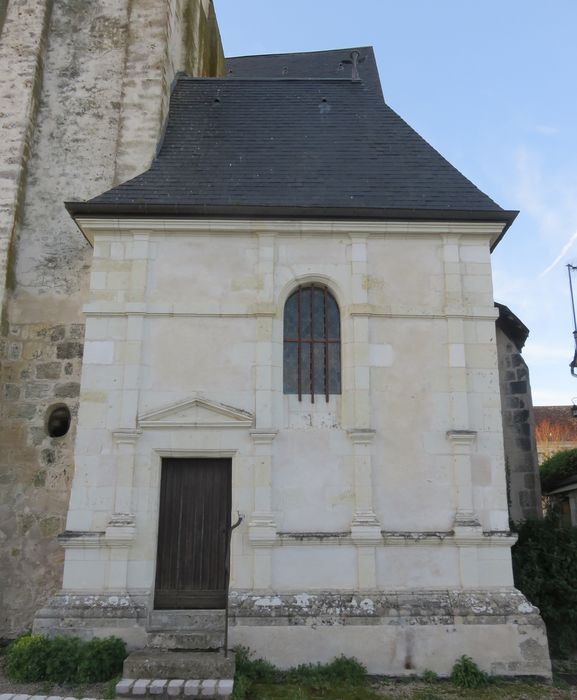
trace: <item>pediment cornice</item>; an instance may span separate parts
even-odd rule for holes
[[[251,428],[253,424],[253,414],[247,411],[211,400],[204,397],[197,396],[192,398],[165,406],[139,415],[137,422],[139,429],[158,428]]]

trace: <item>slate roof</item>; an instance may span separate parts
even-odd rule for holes
[[[373,48],[369,47],[354,48],[287,54],[275,54],[235,57],[226,58],[227,78],[267,78],[271,79],[294,78],[318,78],[347,80],[352,77],[351,53],[358,50],[360,61],[358,68],[360,78],[372,89],[382,95],[381,86]]]
[[[227,78],[192,78],[179,74],[173,87],[166,129],[157,155],[148,171],[84,203],[66,203],[72,215],[262,216],[296,217],[500,221],[510,225],[517,213],[503,210],[459,172],[384,103],[372,48],[360,48],[359,79],[352,80],[351,50],[229,58]]]
[[[500,303],[495,302],[494,305],[498,309],[499,313],[496,324],[514,344],[520,353],[529,335],[529,329],[508,307]]]

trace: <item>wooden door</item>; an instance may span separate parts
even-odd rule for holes
[[[155,609],[221,609],[225,607],[226,591],[227,540],[230,526],[231,494],[231,459],[184,459],[168,458],[162,460],[155,598]]]

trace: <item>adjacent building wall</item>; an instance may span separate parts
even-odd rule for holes
[[[535,419],[532,401],[529,370],[522,355],[521,350],[528,335],[528,330],[516,316],[505,306],[498,304],[499,316],[496,326],[496,335],[499,364],[499,377],[501,393],[503,433],[510,517],[513,522],[519,522],[531,518],[542,517],[541,491],[535,433]]]
[[[83,348],[84,323],[81,309],[88,283],[90,248],[62,206],[65,200],[89,198],[148,168],[156,147],[168,104],[170,85],[177,70],[192,70],[197,75],[222,75],[225,65],[212,3],[207,0],[53,0],[12,0],[0,4],[0,165],[0,296],[1,300],[0,353],[0,637],[11,637],[29,626],[35,609],[60,585],[62,554],[54,536],[63,529],[74,465],[72,448],[76,426],[63,438],[48,438],[45,428],[46,413],[53,404],[64,402],[76,416]]]

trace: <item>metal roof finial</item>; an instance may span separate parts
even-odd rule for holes
[[[358,65],[364,61],[364,57],[361,58],[360,52],[356,49],[350,52],[350,59],[346,59],[341,62],[347,64],[352,64],[352,74],[351,78],[354,82],[360,80],[360,76],[358,70]]]

